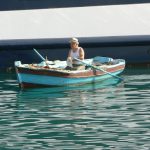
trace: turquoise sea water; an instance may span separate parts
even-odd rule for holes
[[[120,82],[116,79],[112,78],[99,83],[73,87],[43,88],[20,90],[17,83],[15,73],[0,73],[0,150],[51,150],[65,150],[80,149],[85,150],[89,149],[100,150],[150,150],[150,69],[144,68],[142,69],[127,69],[120,75],[124,78],[124,82]]]

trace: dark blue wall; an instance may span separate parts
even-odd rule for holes
[[[81,7],[86,6],[90,6],[107,5],[112,5],[129,4],[147,3],[150,3],[150,0],[0,0],[0,11],[11,10],[19,10],[32,9],[36,9],[53,8],[70,7],[75,7],[79,6]]]
[[[97,37],[88,37],[90,38],[85,37],[79,38],[80,44],[85,47],[89,48],[104,47],[116,47],[129,46],[143,46],[150,45],[150,35],[139,35],[134,36],[123,36]],[[10,50],[10,49],[12,50],[10,51],[19,49],[26,50],[31,49],[34,47],[42,49],[44,48],[53,49],[59,49],[68,48],[69,44],[69,38],[56,38],[51,39],[26,39],[8,40],[0,40],[0,50]]]

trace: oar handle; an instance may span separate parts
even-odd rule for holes
[[[34,47],[33,49],[42,60],[45,61],[45,59]]]

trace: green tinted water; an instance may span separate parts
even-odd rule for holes
[[[59,88],[40,88],[36,89],[20,90],[17,83],[15,74],[0,73],[0,78],[0,150],[39,150],[44,149],[46,150],[55,149],[59,150],[64,149],[93,149],[97,150],[101,149],[107,150],[111,149],[116,150],[150,150],[150,79],[150,69],[137,69],[129,70],[126,69],[121,76],[124,78],[124,82],[120,82],[114,78],[95,84],[90,84],[77,87]]]

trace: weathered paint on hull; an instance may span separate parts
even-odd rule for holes
[[[29,87],[49,86],[66,86],[80,84],[90,83],[94,83],[98,81],[104,80],[104,79],[112,77],[112,75],[114,75],[113,77],[118,74],[119,74],[123,71],[125,67],[125,63],[123,60],[119,60],[120,62],[118,66],[118,64],[110,65],[105,65],[101,67],[103,70],[107,71],[106,72],[100,70],[94,70],[96,69],[91,70],[79,71],[71,71],[56,69],[52,69],[36,68],[34,67],[32,68],[16,67],[16,71],[18,80],[20,87],[24,88]],[[110,74],[106,73],[107,72],[111,73]]]
[[[40,76],[40,77],[37,75],[21,74],[18,75],[21,76],[21,77],[23,81],[24,82],[20,83],[20,87],[25,88],[36,87],[53,86],[63,86],[76,85],[88,83],[94,83],[108,78],[113,77],[107,74],[99,76],[90,77],[86,78],[73,78],[75,79],[69,78],[52,77],[44,76]],[[124,70],[119,71],[111,74],[115,75],[119,74]]]

